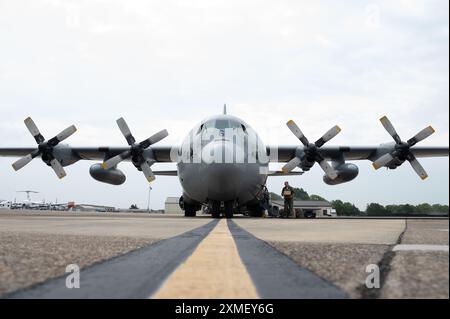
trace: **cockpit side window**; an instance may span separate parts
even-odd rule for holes
[[[201,133],[204,127],[204,124],[201,124],[197,132],[197,135]]]

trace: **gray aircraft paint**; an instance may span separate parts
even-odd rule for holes
[[[229,115],[221,115],[205,119],[192,129],[182,144],[180,150],[180,159],[177,165],[179,179],[186,197],[190,200],[201,203],[206,203],[211,200],[218,201],[237,201],[239,205],[243,205],[255,199],[267,181],[268,160],[265,156],[266,152],[266,147],[256,133],[248,124],[237,118]],[[231,121],[240,125],[231,131],[229,137],[218,129],[202,130],[205,123],[213,123],[217,121]]]

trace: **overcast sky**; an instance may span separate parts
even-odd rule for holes
[[[338,123],[344,131],[329,144],[354,145],[375,145],[391,140],[377,119],[387,114],[404,140],[431,123],[438,132],[420,145],[449,145],[449,4],[448,0],[324,1],[202,0],[116,1],[0,0],[0,146],[34,146],[34,141],[22,122],[30,115],[48,139],[73,123],[80,130],[67,141],[75,146],[125,145],[125,141],[115,123],[117,118],[124,115],[138,140],[166,127],[170,135],[162,144],[179,144],[190,128],[203,118],[221,112],[223,103],[227,103],[230,113],[243,119],[257,130],[266,144],[295,144],[299,143],[285,125],[288,119],[294,119],[310,139],[316,139],[332,126]],[[369,161],[359,161],[360,177],[351,183],[330,187],[322,182],[323,173],[318,166],[303,176],[288,179],[292,184],[329,199],[344,199],[364,208],[367,202],[394,203],[448,203],[449,183],[448,159],[421,159],[430,176],[429,180],[421,181],[408,164],[395,171],[374,171]],[[33,199],[69,201],[129,207],[131,203],[146,207],[147,181],[130,163],[120,164],[128,179],[124,185],[116,187],[96,182],[89,175],[90,162],[81,162],[67,168],[68,176],[62,182],[40,161],[36,160],[16,174],[11,167],[12,159],[0,158],[0,199],[24,199],[26,195],[16,194],[16,190],[29,189],[40,191]],[[181,196],[178,178],[160,177],[152,185],[152,208],[162,208],[166,196]],[[269,189],[278,193],[285,178],[269,179]],[[154,169],[175,168],[174,164],[157,164]]]

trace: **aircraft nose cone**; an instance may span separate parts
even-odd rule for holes
[[[242,175],[239,166],[233,163],[233,144],[226,141],[216,141],[210,143],[203,148],[202,153],[202,161],[204,164],[204,176],[208,176],[207,184],[208,192],[208,198],[214,200],[220,200],[224,201],[237,199],[238,195],[238,191]]]
[[[233,163],[233,144],[227,141],[222,141],[214,141],[206,145],[202,149],[202,155],[201,153],[202,162],[206,164],[212,164]]]

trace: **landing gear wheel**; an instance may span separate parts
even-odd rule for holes
[[[185,217],[196,217],[196,212],[195,207],[194,207],[190,205],[186,205],[185,203],[184,207],[185,209]]]
[[[196,211],[194,210],[185,210],[185,217],[196,217]]]
[[[225,202],[225,217],[228,219],[232,219],[233,217],[233,201],[227,201],[229,202]]]
[[[216,219],[220,218],[221,217],[220,210],[220,202],[215,201],[213,202],[212,203],[212,217]]]
[[[264,212],[262,208],[258,206],[252,206],[254,207],[249,207],[249,216],[252,217],[262,217]]]

